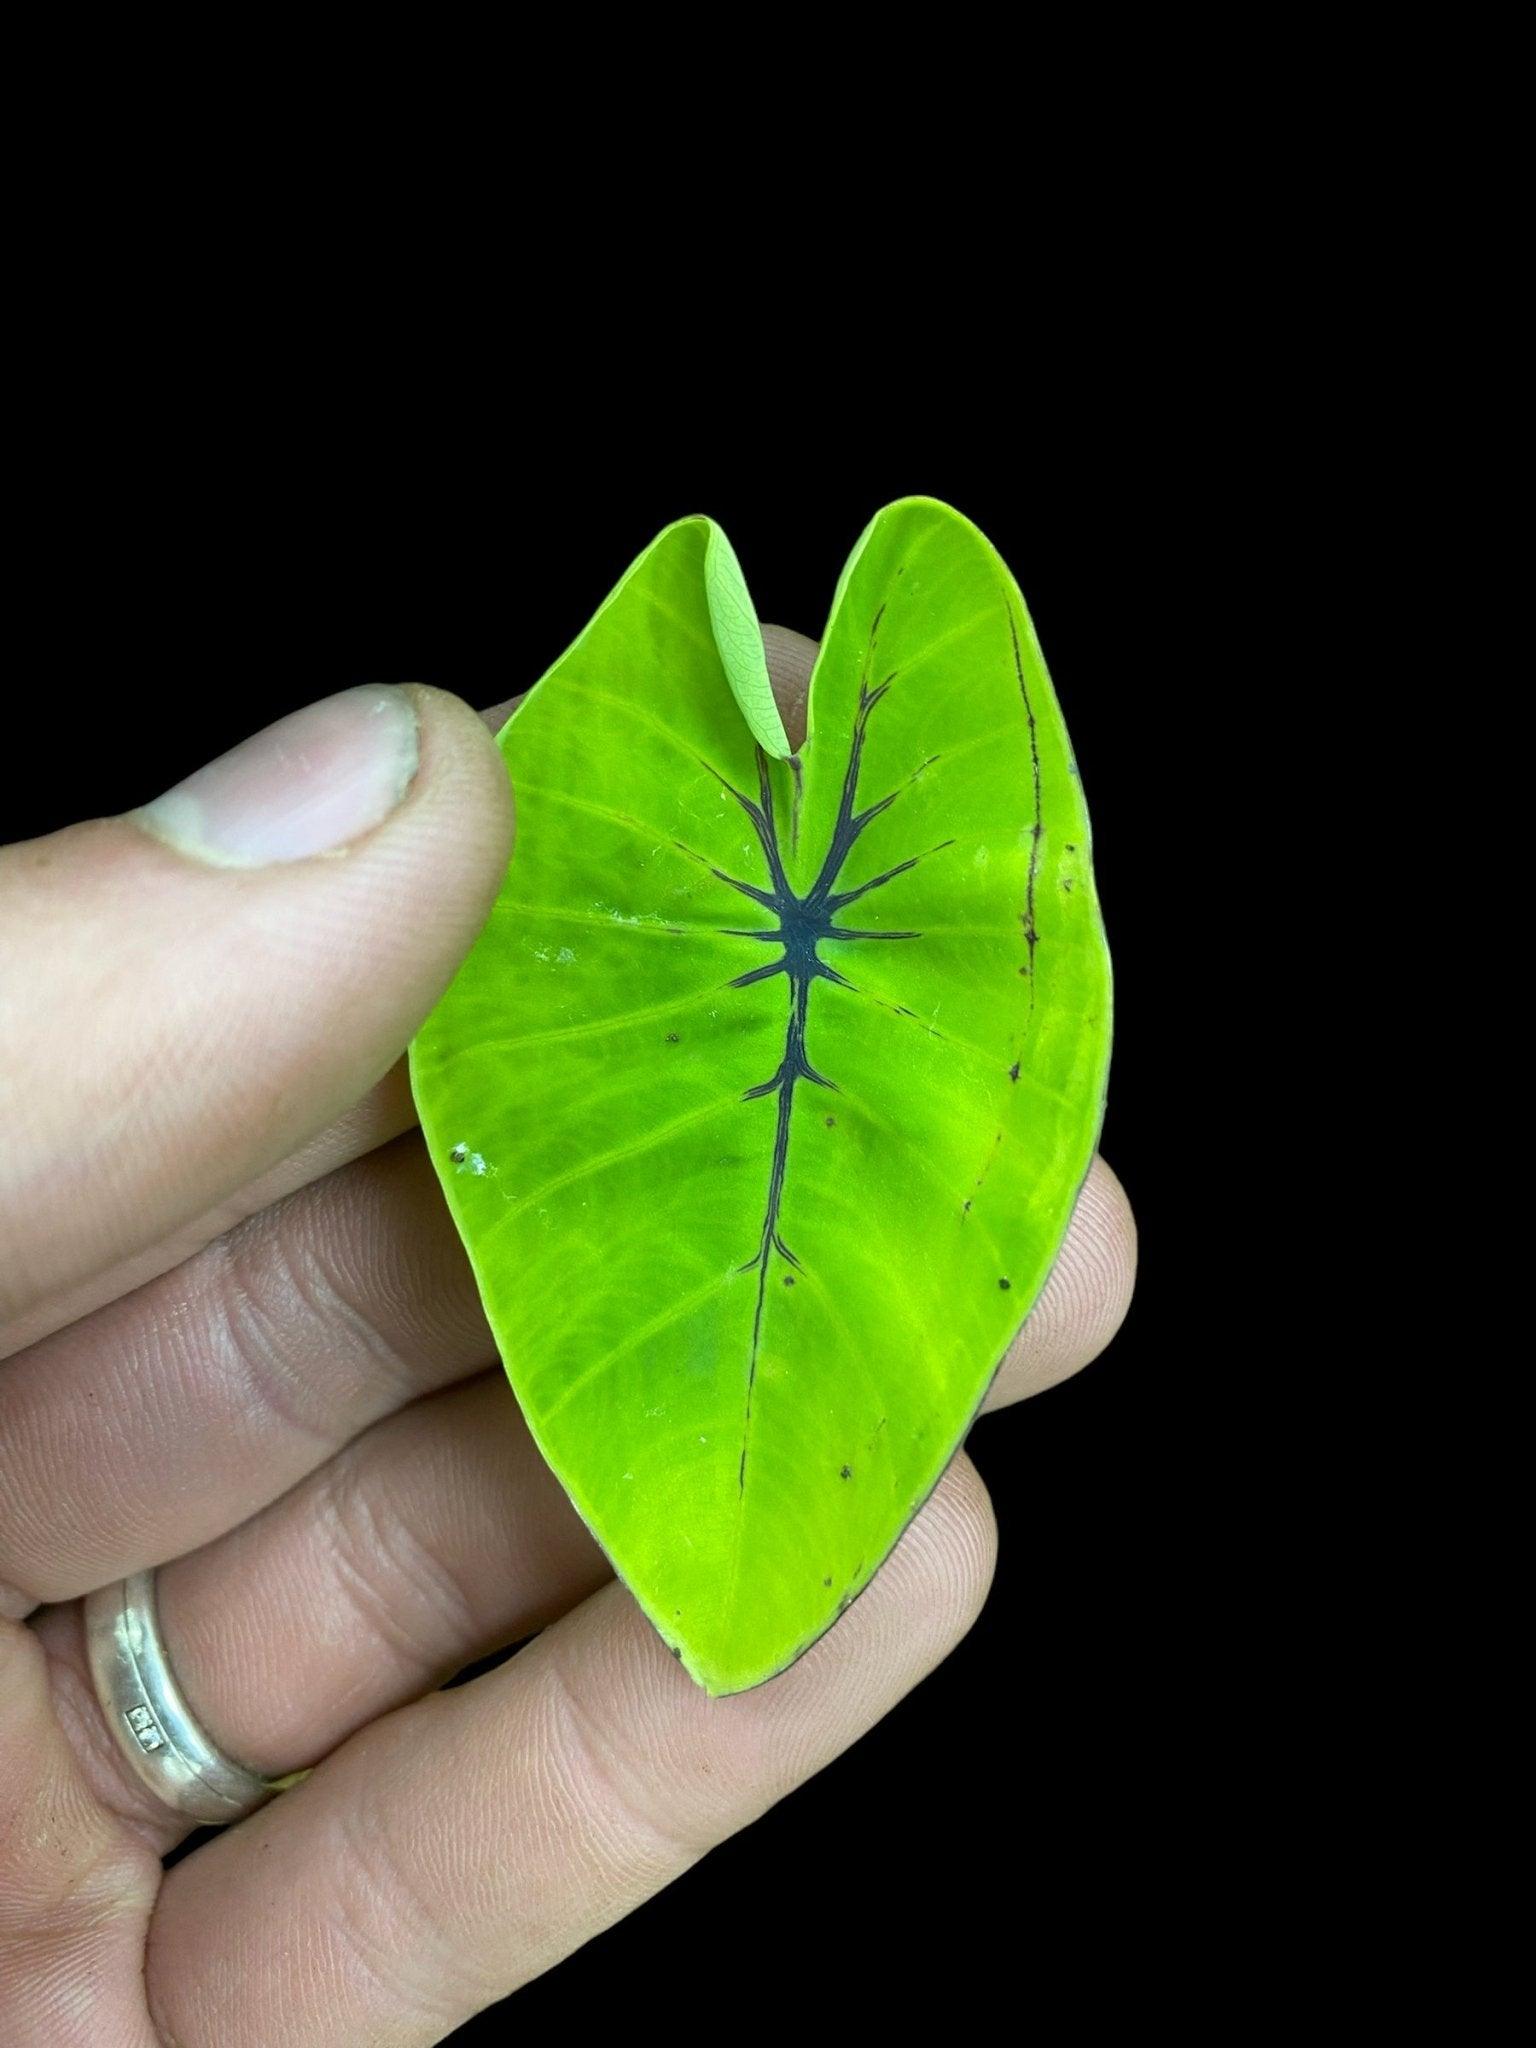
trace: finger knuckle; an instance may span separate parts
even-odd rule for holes
[[[389,2013],[392,2023],[411,2023],[431,2030],[431,2039],[482,2001],[476,1995],[465,2001],[466,1961],[435,1903],[432,1880],[398,1852],[388,1814],[377,1814],[366,1801],[337,1813],[334,1852],[326,1859],[334,1874],[318,1936],[326,1974],[345,1977],[349,1998],[366,2011]]]
[[[355,1450],[331,1461],[320,1481],[318,1517],[328,1564],[340,1593],[370,1636],[393,1656],[402,1671],[417,1677],[461,1661],[465,1645],[475,1641],[476,1619],[466,1590],[409,1519],[393,1512],[365,1457]]]
[[[544,1664],[551,1738],[546,1751],[556,1780],[553,1796],[579,1813],[581,1833],[600,1860],[659,1879],[689,1866],[729,1830],[668,1805],[654,1759],[635,1756],[624,1741],[617,1718],[600,1713],[587,1702],[582,1687],[567,1667],[556,1638],[550,1637]]]
[[[252,1400],[286,1432],[329,1450],[362,1419],[404,1386],[405,1368],[393,1347],[345,1289],[334,1259],[316,1239],[298,1205],[285,1202],[233,1232],[221,1248],[221,1326]]]

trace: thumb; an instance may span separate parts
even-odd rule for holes
[[[153,1243],[292,1152],[379,1080],[448,982],[486,917],[509,857],[513,806],[503,761],[479,718],[456,698],[422,686],[353,688],[282,720],[130,817],[80,825],[0,852],[0,1322]]]

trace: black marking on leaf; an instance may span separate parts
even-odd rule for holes
[[[998,1286],[1001,1291],[1011,1291],[1011,1281],[1007,1278],[999,1278],[998,1282]]]
[[[989,1154],[980,1174],[976,1179],[973,1185],[979,1191],[997,1159],[999,1148],[1004,1134],[1000,1131],[995,1134],[993,1152]]]
[[[810,987],[820,979],[857,991],[857,986],[820,956],[822,944],[917,940],[921,932],[843,926],[834,922],[837,913],[956,843],[948,839],[896,863],[857,886],[839,891],[835,886],[861,833],[897,801],[901,787],[860,808],[858,800],[861,768],[869,720],[897,677],[894,670],[872,688],[869,683],[885,604],[872,620],[845,770],[830,841],[815,878],[803,897],[790,885],[782,855],[768,760],[761,747],[756,750],[758,788],[755,799],[732,786],[708,761],[699,763],[750,819],[767,871],[767,885],[742,879],[702,860],[718,880],[774,914],[777,923],[766,929],[730,928],[728,935],[780,947],[779,957],[735,976],[728,985],[737,989],[785,975],[789,996],[783,1057],[771,1077],[743,1091],[743,1102],[774,1095],[776,1112],[769,1182],[757,1250],[737,1271],[757,1271],[757,1279],[737,1488],[743,1493],[768,1274],[775,1253],[798,1271],[801,1263],[779,1233],[794,1096],[800,1082],[838,1092],[838,1082],[814,1068],[806,1046]],[[1024,673],[1018,633],[1010,605],[1008,614],[1015,669],[1029,729],[1035,816],[1023,924],[1029,957],[1020,973],[1031,977],[1031,1009],[1034,1001],[1035,893],[1042,832],[1042,780],[1036,721]],[[789,825],[791,850],[797,849],[804,772],[798,755],[788,761],[793,790]],[[941,757],[934,753],[910,773],[901,788],[908,788]],[[914,1016],[904,1005],[883,1004],[898,1015]],[[679,842],[673,842],[694,860],[702,858]],[[828,1114],[825,1127],[835,1128],[837,1117]],[[852,1478],[851,1467],[844,1466],[839,1477]]]
[[[467,1147],[461,1143],[453,1147],[449,1157],[455,1164],[463,1164],[467,1158]]]
[[[680,1042],[680,1035],[675,1032],[669,1032],[666,1036],[666,1042],[669,1044],[676,1044]]]
[[[774,893],[728,875],[717,866],[710,870],[716,877],[767,908],[775,908],[777,899]],[[749,932],[732,934],[739,936],[755,936],[762,935]]]
[[[841,1468],[839,1474],[840,1479],[845,1480],[849,1480],[852,1476],[852,1471],[850,1466],[844,1464]]]
[[[784,1055],[772,1077],[743,1091],[743,1101],[775,1095],[777,1108],[769,1184],[758,1248],[738,1270],[758,1272],[738,1483],[743,1492],[752,1407],[769,1268],[775,1252],[797,1269],[800,1263],[778,1232],[778,1221],[784,1189],[794,1091],[801,1081],[837,1092],[838,1084],[812,1066],[805,1044],[810,987],[819,979],[852,989],[855,985],[819,956],[822,942],[919,938],[919,933],[846,928],[833,922],[839,908],[906,872],[940,846],[908,859],[856,889],[836,894],[835,884],[860,834],[896,800],[896,791],[861,809],[857,807],[859,775],[869,718],[894,681],[895,671],[872,690],[867,681],[884,605],[873,622],[838,808],[828,849],[812,885],[803,897],[790,886],[782,858],[767,756],[757,748],[758,794],[755,802],[701,762],[750,818],[767,866],[770,887],[764,888],[711,867],[716,878],[774,912],[778,924],[767,930],[730,929],[728,935],[781,946],[780,957],[732,979],[730,987],[744,987],[785,974],[790,988]]]
[[[834,1582],[831,1577],[827,1576],[822,1581],[824,1588],[830,1588]]]
[[[1016,1060],[1009,1069],[1009,1077],[1012,1082],[1017,1083],[1020,1078],[1020,1062]]]
[[[1035,950],[1039,942],[1035,913],[1037,875],[1043,826],[1042,777],[1037,724],[1024,673],[1017,627],[1010,604],[1007,609],[1015,672],[1026,714],[1031,754],[1034,812],[1030,857],[1026,885],[1026,904],[1021,919],[1029,955],[1027,971],[1031,980],[1030,1007],[1034,1006],[1034,976]]]
[[[834,913],[857,899],[915,867],[930,854],[944,850],[956,843],[952,837],[938,844],[924,853],[907,859],[853,889],[835,894],[828,899],[827,908],[830,913]],[[853,936],[873,936],[870,934],[846,934]],[[914,933],[901,936],[916,936]]]

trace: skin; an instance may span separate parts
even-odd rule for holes
[[[869,1590],[799,1664],[757,1691],[713,1704],[682,1674],[611,1574],[523,1430],[414,1122],[399,1055],[474,938],[512,843],[512,804],[487,725],[455,698],[417,690],[421,766],[401,805],[345,851],[248,873],[205,868],[126,820],[95,821],[0,853],[0,960],[26,1000],[5,1014],[0,1109],[0,1661],[0,2037],[20,2048],[304,2048],[433,2043],[640,1903],[850,1745],[955,1646],[985,1600],[995,1552],[991,1506],[963,1452]],[[172,1666],[213,1740],[267,1774],[317,1765],[306,1782],[163,1873],[161,1859],[188,1831],[120,1762],[84,1671],[79,1596],[154,1563]],[[988,1410],[1020,1401],[1080,1369],[1109,1342],[1130,1301],[1135,1229],[1119,1182],[1095,1161],[1055,1272],[992,1388]],[[792,740],[800,735],[813,642],[767,627],[770,670]],[[450,1693],[435,1689],[458,1667],[539,1628],[539,1639],[506,1665]],[[431,905],[430,917],[401,917],[402,888]]]

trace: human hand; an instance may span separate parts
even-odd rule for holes
[[[338,2048],[359,2042],[432,2043],[644,1900],[855,1740],[955,1645],[985,1598],[994,1550],[990,1505],[963,1452],[869,1589],[797,1665],[757,1691],[712,1703],[680,1671],[612,1574],[522,1427],[414,1119],[398,1055],[471,944],[499,884],[513,824],[504,768],[482,722],[455,698],[417,689],[352,691],[283,723],[143,817],[101,821],[0,851],[0,2017],[15,2048]],[[155,1565],[168,1659],[209,1739],[261,1775],[313,1774],[163,1871],[192,1824],[141,1783],[109,1729],[86,1659],[81,1596]],[[1084,1365],[1111,1337],[1129,1299],[1135,1236],[1119,1184],[1096,1162],[1051,1281],[1002,1368],[987,1407],[1021,1399]],[[770,660],[788,723],[802,704],[811,643],[769,628]],[[519,1656],[461,1688],[435,1689],[465,1664],[539,1630]]]

